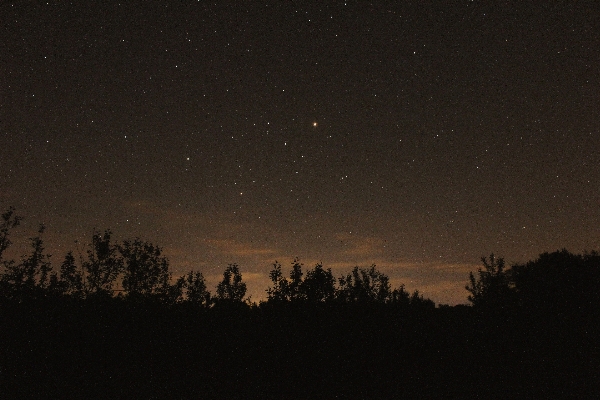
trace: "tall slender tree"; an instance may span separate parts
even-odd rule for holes
[[[217,285],[217,300],[221,302],[242,302],[247,290],[246,285],[242,280],[242,275],[237,264],[229,264],[223,274],[223,280]]]
[[[124,266],[122,257],[120,256],[118,246],[111,242],[112,231],[106,229],[103,234],[98,232],[94,232],[91,245],[87,252],[87,259],[83,263],[85,289],[88,294],[106,295],[112,296],[114,286],[118,277],[123,271]]]

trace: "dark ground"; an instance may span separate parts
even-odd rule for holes
[[[386,306],[285,304],[281,306],[265,305],[255,308],[222,306],[208,311],[182,306],[170,307],[111,299],[104,301],[39,301],[28,304],[3,303],[0,307],[0,367],[3,398],[404,398],[421,397],[484,398],[560,398],[564,397],[591,398],[600,395],[598,387],[599,370],[598,329],[585,319],[576,321],[558,316],[540,321],[525,315],[484,317],[467,306],[413,309]]]

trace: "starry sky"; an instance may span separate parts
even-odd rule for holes
[[[0,203],[3,212],[12,204],[26,219],[12,240],[24,244],[41,222],[46,224],[45,242],[57,267],[67,250],[84,251],[94,229],[111,229],[116,239],[139,237],[162,246],[176,276],[192,269],[201,270],[212,287],[228,263],[239,264],[253,300],[264,299],[271,264],[278,259],[286,271],[296,256],[310,269],[319,261],[338,276],[354,267],[375,264],[398,285],[402,283],[439,303],[466,303],[466,277],[491,251],[511,263],[528,261],[542,252],[566,248],[574,253],[600,248],[600,5],[590,1],[532,2],[520,1],[276,2],[121,2],[92,0],[83,2],[1,2],[0,9]]]

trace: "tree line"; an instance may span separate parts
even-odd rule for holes
[[[246,287],[238,264],[228,265],[214,291],[209,291],[202,273],[195,270],[174,278],[160,246],[138,239],[116,241],[110,231],[94,232],[88,247],[78,253],[68,252],[57,266],[52,264],[42,241],[43,226],[30,241],[30,252],[17,260],[4,258],[13,231],[22,221],[11,207],[0,217],[0,385],[6,398],[59,398],[395,398],[404,397],[437,398],[599,398],[600,373],[600,254],[594,251],[576,255],[564,250],[543,254],[529,262],[509,265],[499,256],[481,257],[481,267],[464,277],[470,305],[437,306],[417,291],[409,294],[403,286],[392,288],[389,278],[375,267],[356,268],[338,277],[320,264],[307,269],[295,258],[287,274],[277,261],[271,267],[265,301],[255,304],[246,295]]]
[[[11,244],[10,231],[19,226],[22,218],[15,214],[14,208],[9,208],[0,218],[0,298],[18,301],[55,297],[67,297],[77,299],[108,298],[114,297],[131,300],[150,300],[166,304],[188,303],[208,308],[221,304],[241,304],[252,305],[250,299],[245,297],[247,289],[238,264],[228,264],[213,296],[208,289],[202,272],[192,270],[176,279],[172,277],[168,259],[163,255],[160,247],[139,238],[114,241],[111,230],[95,231],[85,253],[77,256],[70,251],[66,254],[58,269],[55,269],[45,251],[42,236],[45,229],[43,225],[39,228],[37,236],[30,238],[30,253],[19,260],[4,260],[3,254]],[[371,303],[405,305],[435,306],[434,302],[425,298],[416,289],[412,294],[406,291],[404,285],[392,289],[388,276],[378,270],[374,264],[368,268],[355,267],[351,272],[336,279],[330,269],[325,269],[321,263],[303,273],[303,266],[297,258],[293,260],[289,278],[284,277],[281,265],[276,260],[269,274],[272,285],[267,290],[267,303]]]
[[[114,241],[111,230],[95,231],[85,253],[76,255],[70,250],[56,270],[45,252],[42,236],[45,226],[40,226],[37,236],[30,238],[30,253],[18,260],[2,258],[11,243],[10,234],[23,220],[11,206],[0,219],[0,298],[22,301],[28,299],[55,297],[68,297],[76,299],[117,297],[127,299],[149,299],[166,304],[189,303],[208,308],[218,304],[233,303],[252,305],[251,299],[245,297],[247,289],[238,264],[228,264],[214,294],[209,291],[203,273],[193,270],[173,280],[168,261],[160,247],[139,238]],[[567,313],[575,307],[580,309],[600,303],[600,293],[595,289],[600,281],[600,253],[593,251],[578,255],[564,249],[551,253],[543,253],[535,260],[507,267],[503,258],[493,255],[481,258],[482,266],[469,274],[466,289],[469,294],[467,298],[473,308],[483,312],[506,312],[527,309],[541,312],[560,309]],[[271,285],[266,289],[267,303],[358,303],[435,306],[434,302],[425,298],[416,289],[412,294],[406,291],[404,285],[392,289],[389,278],[373,265],[367,268],[354,267],[351,272],[337,278],[321,264],[303,272],[303,266],[297,258],[292,261],[289,277],[285,277],[280,263],[275,261],[269,274]]]

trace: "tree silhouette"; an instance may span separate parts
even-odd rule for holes
[[[402,306],[408,306],[410,303],[410,294],[405,290],[405,286],[401,284],[401,286],[393,290],[390,296],[390,303],[395,305]]]
[[[223,280],[217,285],[217,300],[223,302],[242,302],[247,289],[245,284],[242,280],[242,275],[237,264],[229,264],[223,274]]]
[[[506,270],[503,258],[495,259],[492,254],[489,259],[481,258],[485,268],[477,269],[478,277],[471,272],[469,276],[469,284],[465,287],[470,293],[468,298],[475,308],[493,310],[512,309],[519,312],[523,311],[532,312],[539,316],[559,313],[571,314],[573,310],[589,309],[589,305],[598,302],[597,287],[600,283],[600,269],[597,265],[598,255],[594,253],[583,255],[575,255],[564,249],[551,253],[543,253],[535,260],[522,264],[516,264]]]
[[[168,260],[163,256],[161,256],[161,249],[148,242],[143,242],[137,237],[134,241],[126,240],[117,246],[120,253],[124,272],[122,283],[124,289],[128,296],[166,295],[169,290],[169,285],[170,277]]]
[[[204,277],[201,272],[190,271],[189,273],[179,278],[175,285],[181,288],[182,292],[185,290],[185,301],[189,303],[205,307],[211,306],[211,296],[207,288]]]
[[[19,263],[12,261],[4,263],[5,270],[0,279],[2,283],[1,287],[3,296],[21,301],[26,299],[30,299],[42,296],[52,281],[56,281],[55,277],[51,279],[52,267],[50,261],[50,255],[44,253],[43,241],[41,238],[45,228],[42,224],[38,231],[38,236],[30,238],[32,250],[31,255],[23,257]],[[4,234],[4,243],[6,244],[6,234]]]
[[[293,259],[289,280],[284,277],[281,269],[281,265],[276,261],[273,265],[273,269],[269,272],[269,276],[274,285],[267,289],[268,301],[297,301],[303,299],[304,297],[302,290],[303,281],[302,276],[304,275],[302,271],[302,265],[297,257]]]
[[[339,286],[336,297],[344,302],[375,302],[384,303],[391,299],[392,292],[388,277],[377,270],[375,265],[367,269],[355,267],[350,274],[339,278]]]
[[[305,278],[300,286],[300,291],[302,299],[312,303],[318,303],[330,301],[334,299],[336,293],[335,280],[330,269],[325,270],[321,264],[317,264],[312,270],[307,271]]]
[[[60,270],[60,278],[52,286],[58,294],[71,296],[77,298],[81,298],[83,295],[83,275],[81,270],[77,267],[73,253],[69,251],[61,265]]]
[[[123,271],[124,266],[122,257],[120,257],[118,247],[111,242],[112,231],[106,229],[103,235],[98,232],[93,233],[91,248],[87,251],[88,259],[83,262],[83,266],[85,281],[85,287],[87,294],[91,294],[112,296],[113,287],[117,278]]]
[[[533,312],[546,314],[571,313],[575,310],[589,310],[591,304],[598,304],[598,285],[600,285],[600,270],[597,263],[598,257],[597,253],[582,255],[573,254],[564,249],[551,253],[543,253],[535,260],[522,264],[515,265],[511,268],[509,277],[519,305]]]
[[[403,285],[392,291],[388,276],[377,270],[375,264],[368,268],[355,267],[348,275],[342,275],[338,280],[339,284],[337,288],[330,268],[325,270],[321,264],[317,264],[313,270],[308,270],[303,280],[302,265],[296,257],[292,263],[292,268],[289,279],[285,278],[280,265],[276,260],[269,274],[272,284],[267,290],[268,302],[298,302],[321,303],[335,301],[352,304],[361,303],[393,304],[397,306],[406,306],[413,305],[418,306],[435,307],[435,302],[425,298],[416,290],[412,295],[406,291]]]
[[[12,243],[9,238],[12,229],[16,228],[19,225],[22,218],[16,215],[14,207],[9,207],[9,209],[0,216],[0,266],[2,267],[2,271],[0,275],[0,296],[9,298],[13,291],[13,277],[9,275],[9,271],[12,271],[14,264],[14,260],[5,260],[3,257],[4,252],[9,248]]]
[[[0,216],[0,262],[4,263],[3,258],[3,253],[11,244],[9,237],[10,231],[19,225],[22,219],[22,217],[15,215],[15,210],[13,207],[9,207],[9,209]]]
[[[303,282],[302,275],[303,277],[302,266],[298,258],[295,258],[292,263],[292,268],[290,273],[290,277],[288,295],[289,300],[299,300],[303,297],[301,289]]]
[[[281,270],[281,264],[276,261],[273,265],[273,269],[269,272],[269,276],[272,282],[273,282],[273,286],[268,288],[267,291],[268,301],[275,302],[290,301],[290,284],[288,280],[284,278]]]
[[[410,297],[410,305],[414,307],[433,308],[435,308],[435,303],[431,300],[426,298],[416,289],[412,294]]]
[[[469,283],[465,287],[470,293],[468,300],[476,307],[484,307],[497,309],[503,307],[509,299],[510,293],[509,280],[505,268],[504,259],[500,258],[496,259],[494,254],[490,254],[489,260],[485,257],[481,258],[484,268],[477,268],[477,278],[471,271],[469,274]]]
[[[330,269],[325,270],[321,264],[317,264],[313,270],[308,270],[303,280],[302,265],[296,257],[292,263],[292,267],[289,280],[283,277],[280,264],[275,262],[272,269],[269,274],[273,285],[267,289],[268,301],[274,302],[281,301],[305,301],[313,303],[318,303],[333,300],[336,294],[335,280]]]

